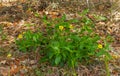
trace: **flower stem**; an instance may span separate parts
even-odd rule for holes
[[[106,76],[110,76],[109,65],[108,64],[108,60],[106,56],[105,57],[104,59],[106,71]]]

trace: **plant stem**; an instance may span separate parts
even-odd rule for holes
[[[106,55],[104,59],[106,70],[106,76],[110,76],[110,73],[108,63],[108,61]]]
[[[73,76],[77,76],[76,73],[75,68],[73,66],[72,69]]]

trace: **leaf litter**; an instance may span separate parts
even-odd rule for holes
[[[24,1],[20,0],[19,4],[16,4],[14,1],[10,7],[10,4],[12,3],[6,4],[8,5],[7,7],[3,5],[0,8],[0,26],[3,26],[0,34],[0,52],[2,53],[0,57],[0,74],[3,76],[29,76],[39,76],[40,74],[43,76],[66,76],[66,75],[70,76],[72,75],[71,70],[70,70],[66,67],[63,68],[59,67],[53,67],[46,63],[39,64],[38,61],[41,57],[40,55],[32,52],[30,54],[28,53],[25,54],[21,52],[19,52],[15,44],[15,38],[17,38],[19,34],[29,29],[33,31],[36,31],[36,28],[38,28],[40,23],[42,28],[45,28],[44,24],[38,19],[40,19],[44,16],[42,15],[46,15],[51,18],[55,18],[59,17],[63,14],[66,14],[68,20],[69,19],[75,19],[73,18],[81,19],[81,18],[77,13],[79,10],[80,12],[86,8],[85,4],[81,4],[81,6],[78,5],[81,3],[77,2],[78,1],[72,3],[72,1],[66,0],[63,1],[59,3],[55,2],[51,2],[47,0],[45,1],[40,1],[39,3],[36,1],[29,5],[30,1]],[[109,62],[109,67],[111,75],[112,76],[119,76],[120,74],[120,36],[119,32],[120,34],[119,12],[114,12],[118,14],[112,14],[113,16],[112,20],[102,21],[96,21],[95,23],[96,27],[96,32],[102,36],[102,37],[106,37],[107,34],[109,34],[114,37],[114,41],[112,45],[111,44],[112,49],[110,52],[113,58],[114,59]],[[80,64],[79,67],[76,67],[76,71],[78,76],[105,76],[105,70],[104,65],[102,61],[93,61],[95,60],[91,61],[94,64],[86,65]],[[107,9],[105,5],[101,5],[103,6],[98,6],[98,8],[101,10],[96,10],[97,7],[92,9],[90,9],[95,11],[91,11],[88,15],[93,21],[95,21],[94,13],[98,13],[98,14],[103,15],[109,18],[109,12],[104,12],[103,9]],[[34,15],[33,11],[37,11],[40,16],[41,17],[36,18]],[[28,27],[24,25],[27,24],[34,24]],[[34,25],[35,23],[35,26],[32,26]],[[103,14],[106,13],[108,14]],[[5,36],[2,35],[4,34]],[[32,7],[32,11],[31,9]]]

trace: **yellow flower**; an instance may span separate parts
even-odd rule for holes
[[[59,26],[59,28],[61,31],[65,28],[63,26]]]
[[[73,29],[73,25],[70,25],[69,28],[72,29]]]
[[[20,33],[18,36],[18,39],[22,39],[23,37],[22,33],[21,35]]]
[[[7,56],[8,58],[12,56],[10,52]]]
[[[98,48],[102,49],[104,47],[100,44],[98,44]]]

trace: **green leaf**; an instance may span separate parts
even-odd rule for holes
[[[36,43],[37,42],[37,38],[34,36],[33,35],[33,39]]]
[[[87,9],[83,10],[80,14],[80,16],[85,16],[89,11],[89,9]]]
[[[106,52],[104,50],[100,50],[96,55],[98,57],[104,54]]]
[[[80,21],[76,19],[72,19],[68,22],[71,23],[76,23]]]
[[[48,61],[48,59],[45,55],[45,57],[42,57],[39,62],[40,63],[42,63]]]
[[[64,14],[61,19],[63,21],[67,20],[66,19],[66,15]]]
[[[62,55],[57,55],[59,56],[56,56],[55,60],[55,64],[58,65],[60,62],[62,57],[60,56]]]
[[[24,25],[29,27],[31,26],[34,26],[34,24],[26,24]]]
[[[99,20],[105,21],[106,19],[107,21],[107,18],[103,16],[99,16]]]
[[[35,17],[40,17],[39,13],[37,12],[34,13]]]
[[[54,52],[48,52],[49,59],[52,59],[55,54]]]
[[[89,11],[89,9],[84,9],[86,10],[83,10],[82,14],[86,15]]]
[[[107,18],[103,16],[95,15],[93,16],[98,20],[102,20],[103,21],[107,20]]]

